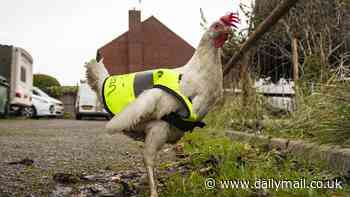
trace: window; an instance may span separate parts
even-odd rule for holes
[[[34,90],[32,91],[34,95],[40,96],[40,94],[36,91]]]
[[[25,68],[21,67],[20,72],[20,78],[22,82],[26,82],[26,72]]]

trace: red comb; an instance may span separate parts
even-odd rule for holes
[[[240,20],[238,16],[238,13],[231,13],[233,12],[229,13],[226,15],[221,17],[220,19],[224,24],[228,26],[232,26],[236,28],[237,28],[236,24],[239,23]]]

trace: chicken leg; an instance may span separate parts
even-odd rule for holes
[[[154,172],[155,160],[156,157],[158,152],[166,142],[168,137],[169,127],[167,123],[163,121],[157,120],[158,121],[153,121],[148,124],[146,128],[146,137],[145,141],[144,158],[144,163],[146,168],[149,181],[150,192],[150,196],[153,197],[158,197],[157,189]]]

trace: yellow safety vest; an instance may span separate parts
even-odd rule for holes
[[[193,110],[192,104],[190,98],[184,95],[180,91],[180,85],[181,75],[173,70],[167,69],[158,69],[154,70],[121,75],[116,75],[110,76],[105,79],[103,86],[103,99],[105,106],[106,110],[115,115],[121,112],[127,105],[131,103],[145,90],[153,88],[159,88],[163,90],[172,95],[182,103],[184,110],[180,110],[175,113],[184,121],[175,121],[177,125],[173,125],[183,130],[192,129],[196,126],[200,126],[202,123],[200,125],[196,124],[189,127],[185,127],[177,126],[178,124],[185,125],[189,122],[194,122],[198,123],[198,116]],[[169,121],[167,116],[165,120]]]

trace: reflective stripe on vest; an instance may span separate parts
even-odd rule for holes
[[[175,97],[183,106],[184,110],[175,112],[184,120],[193,122],[197,121],[197,115],[193,111],[191,102],[189,98],[183,95],[180,91],[180,74],[172,70],[168,69],[156,69],[156,70],[134,73],[122,75],[116,75],[108,77],[105,81],[103,87],[103,98],[106,108],[109,112],[113,114],[117,114],[121,112],[126,106],[132,102],[145,90],[153,88],[159,88],[167,92]]]

